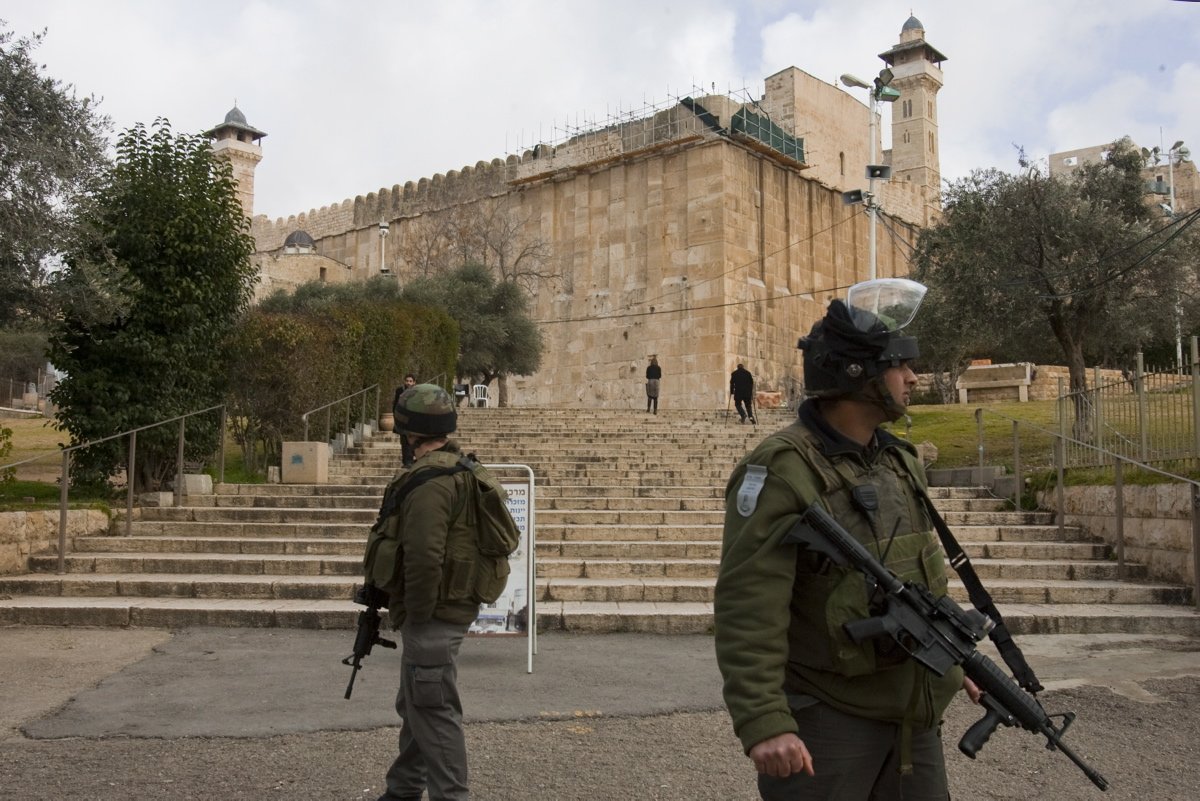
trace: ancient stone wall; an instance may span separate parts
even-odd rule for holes
[[[55,550],[58,542],[59,510],[46,511],[0,512],[0,575],[10,575],[28,572],[30,555]],[[105,513],[95,510],[68,510],[67,515],[67,540],[80,536],[95,536],[108,532],[109,520]]]
[[[1125,559],[1129,561],[1147,565],[1151,579],[1190,585],[1194,583],[1194,562],[1192,556],[1192,521],[1193,509],[1190,484],[1160,484],[1149,486],[1128,486],[1123,487]],[[1077,525],[1116,548],[1116,488],[1111,486],[1064,487],[1065,522],[1069,525]],[[1041,508],[1054,509],[1057,495],[1052,491],[1039,494]]]

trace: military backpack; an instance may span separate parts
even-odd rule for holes
[[[507,494],[499,480],[476,459],[474,453],[461,456],[452,466],[430,466],[403,472],[387,486],[379,515],[369,532],[364,562],[364,576],[367,583],[389,594],[399,591],[402,579],[400,549],[402,501],[416,488],[437,477],[467,473],[462,502],[454,513],[454,522],[466,514],[465,524],[476,533],[476,554],[471,596],[478,603],[492,603],[504,592],[509,572],[508,557],[519,548],[521,532],[506,506]]]

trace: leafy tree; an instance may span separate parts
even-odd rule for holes
[[[1141,158],[1127,138],[1114,143],[1105,161],[1080,168],[1067,178],[1049,176],[1023,162],[1019,175],[984,169],[951,184],[944,194],[944,214],[936,225],[922,233],[914,258],[914,278],[927,284],[940,305],[954,309],[951,329],[956,327],[967,350],[990,348],[1036,352],[1045,342],[1055,342],[1069,370],[1070,386],[1076,400],[1076,435],[1083,436],[1090,431],[1085,397],[1087,360],[1124,351],[1141,342],[1173,336],[1174,309],[1178,303],[1187,313],[1195,304],[1197,254],[1195,232],[1188,230],[1196,216],[1166,222],[1145,203]]]
[[[403,288],[401,296],[414,304],[441,306],[458,323],[460,330],[460,349],[456,374],[488,384],[499,378],[499,404],[507,406],[507,392],[504,380],[508,375],[527,375],[536,371],[540,363],[542,347],[541,333],[527,314],[528,303],[524,290],[514,282],[496,280],[492,271],[482,264],[470,263],[441,276],[415,280]]]
[[[402,302],[393,279],[377,278],[365,283],[329,284],[314,282],[299,286],[294,293],[275,293],[243,318],[229,340],[230,407],[233,430],[245,454],[247,467],[257,471],[260,451],[269,463],[277,463],[283,440],[299,436],[303,413],[372,385],[380,385],[382,404],[391,404],[391,391],[408,371],[426,380],[452,371],[458,351],[458,327],[442,309],[417,306]],[[326,417],[319,413],[312,422],[309,435],[323,429]],[[357,423],[362,405],[351,404],[350,419]]]
[[[77,97],[73,88],[47,76],[32,55],[45,34],[17,38],[0,22],[0,327],[43,316],[48,313],[48,298],[43,289],[47,259],[61,251],[70,240],[75,229],[78,206],[104,168],[108,118],[98,113],[93,97]]]
[[[68,252],[60,281],[66,297],[79,301],[67,304],[51,335],[50,357],[67,375],[50,395],[59,408],[57,419],[75,443],[93,440],[222,403],[225,378],[218,347],[250,301],[257,274],[249,259],[255,249],[227,161],[214,158],[204,137],[173,133],[168,121],[160,119],[149,129],[139,124],[118,137],[116,161],[106,175],[85,220],[95,234]],[[131,477],[138,489],[154,488],[174,470],[177,428],[165,425],[138,435],[138,474]],[[104,481],[121,469],[126,444],[115,441],[79,451],[72,479],[90,484]],[[187,428],[191,459],[212,453],[217,439],[216,415],[189,418]],[[126,302],[109,304],[98,314],[94,293],[106,286],[119,287]]]

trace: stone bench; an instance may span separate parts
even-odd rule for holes
[[[971,365],[956,382],[960,404],[969,403],[969,393],[973,390],[983,390],[1016,388],[1018,402],[1029,402],[1029,388],[1033,381],[1033,366],[1027,362],[1017,364],[983,365]]]

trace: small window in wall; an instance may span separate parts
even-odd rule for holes
[[[931,131],[928,136],[929,144],[929,152],[931,153],[935,152],[934,135]]]
[[[841,176],[845,176],[845,156],[844,152],[839,152],[839,170]]]
[[[933,102],[931,99],[928,103],[928,116],[931,120],[934,116],[934,107]]]
[[[319,271],[319,282],[326,282],[327,272],[325,267],[321,267]]]
[[[903,134],[903,142],[907,144],[911,142],[910,131],[905,131]]]

